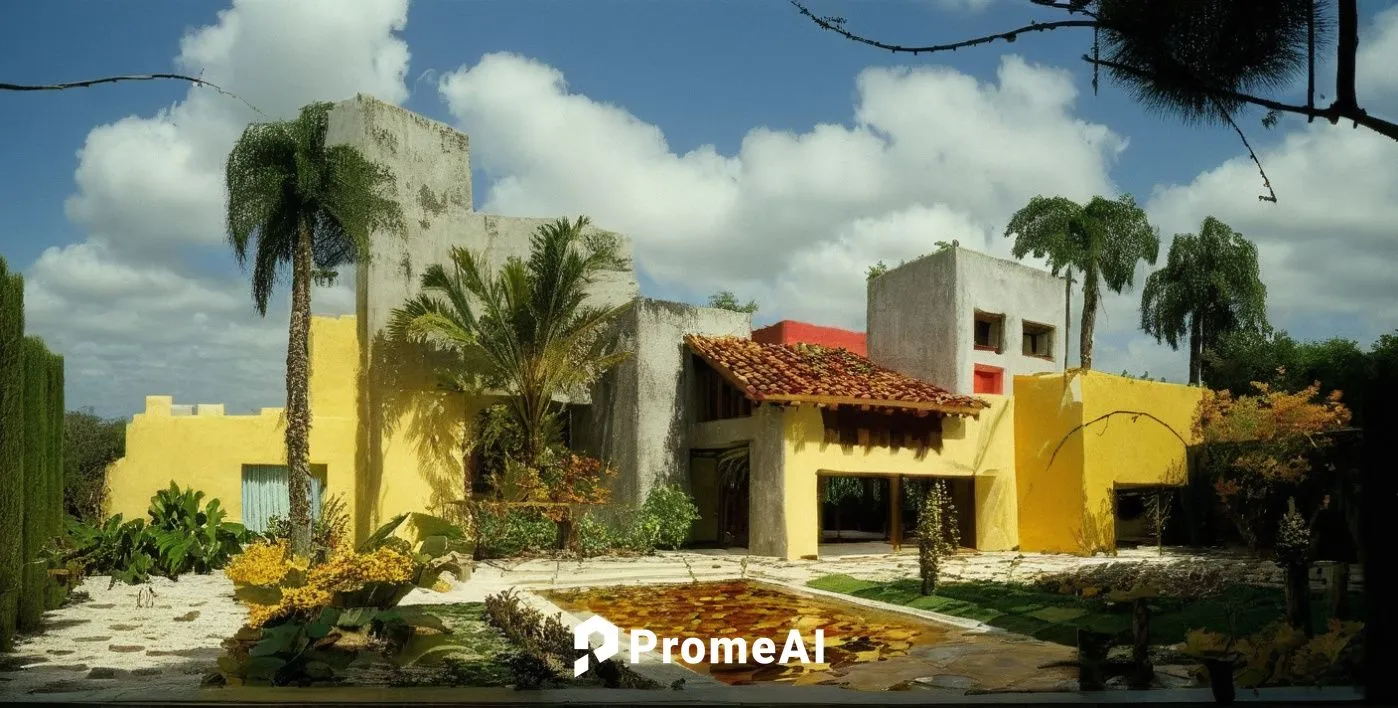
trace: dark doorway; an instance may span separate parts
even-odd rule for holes
[[[826,475],[818,476],[820,543],[847,543],[879,541],[892,542],[892,530],[890,526],[890,479],[882,476]]]
[[[1162,486],[1117,486],[1114,495],[1114,508],[1116,547],[1121,548],[1178,544],[1186,541],[1181,537],[1187,534],[1184,525],[1183,491],[1180,487]]]
[[[692,544],[706,547],[745,548],[749,540],[749,454],[747,446],[718,450],[692,450],[690,460],[690,489],[700,515],[693,527],[690,540]]]
[[[718,498],[719,502],[718,527],[719,542],[722,546],[747,548],[749,543],[750,456],[746,446],[721,453],[717,459]]]

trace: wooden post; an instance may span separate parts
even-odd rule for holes
[[[1149,688],[1154,677],[1153,668],[1149,655],[1150,637],[1150,611],[1146,598],[1136,598],[1133,603],[1132,611],[1133,619],[1133,670],[1129,684],[1132,689],[1141,690]]]
[[[901,548],[902,540],[901,505],[901,475],[891,475],[889,479],[890,501],[890,523],[891,527],[890,536],[892,548],[896,552]]]

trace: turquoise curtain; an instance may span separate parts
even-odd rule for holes
[[[250,530],[261,533],[266,531],[268,521],[272,516],[289,517],[289,469],[283,465],[245,465],[243,469],[242,486],[242,523]],[[318,518],[324,489],[324,467],[313,467],[310,482],[312,518]]]

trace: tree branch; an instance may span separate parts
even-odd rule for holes
[[[1008,31],[947,44],[916,46],[910,46],[886,43],[853,33],[844,28],[844,18],[816,16],[798,0],[790,0],[800,13],[822,28],[840,35],[850,40],[896,53],[910,53],[916,55],[926,53],[935,53],[992,43],[996,41],[1014,42],[1020,33],[1047,31],[1061,28],[1076,27],[1092,27],[1096,25],[1096,20],[1070,20],[1031,24]],[[1059,3],[1048,6],[1072,10],[1067,3]]]
[[[1104,414],[1070,429],[1060,440],[1052,453],[1046,469],[1051,467],[1061,449],[1072,435],[1097,423],[1109,419],[1114,416],[1121,415],[1131,416],[1133,421],[1139,418],[1144,417],[1161,425],[1174,435],[1185,447],[1189,448],[1189,442],[1177,431],[1170,425],[1154,415],[1145,411],[1118,410]]]
[[[1357,0],[1340,0],[1338,4],[1338,39],[1336,85],[1336,100],[1334,105],[1344,111],[1354,113],[1363,113],[1358,106],[1355,84],[1356,78],[1356,57],[1359,42]]]
[[[1398,141],[1398,124],[1372,116],[1359,106],[1355,92],[1355,59],[1358,43],[1358,17],[1356,0],[1339,0],[1338,99],[1327,108],[1317,108],[1313,105],[1295,105],[1216,87],[1201,87],[1205,92],[1277,111],[1303,115],[1309,118],[1324,118],[1335,124],[1342,119],[1352,121],[1392,140]],[[1002,41],[1014,42],[1021,33],[1036,32],[1075,27],[1102,27],[1097,19],[1035,23],[1007,31],[951,43],[916,46],[887,43],[851,32],[844,27],[845,18],[816,16],[799,0],[789,0],[795,8],[819,27],[865,45],[898,53],[922,54],[944,52]],[[1096,67],[1103,67],[1149,79],[1156,78],[1149,73],[1121,64],[1084,55],[1083,59]],[[1031,0],[1032,4],[1093,16],[1081,4],[1072,0]]]
[[[1357,125],[1362,126],[1398,142],[1398,124],[1372,116],[1358,106],[1346,107],[1337,101],[1324,108],[1317,108],[1286,103],[1239,92],[1207,86],[1201,86],[1200,90],[1220,98],[1227,98],[1267,108],[1274,111],[1291,113],[1313,117],[1323,118],[1334,124],[1343,119],[1352,121]],[[1151,74],[1129,66],[1108,60],[1095,59],[1087,55],[1082,55],[1082,59],[1090,64],[1108,68],[1148,79],[1155,78]]]
[[[151,73],[113,76],[87,80],[54,84],[19,84],[0,82],[0,90],[21,92],[30,91],[54,91],[89,87],[104,84],[131,81],[177,80],[191,83],[197,86],[210,88],[221,94],[231,97],[241,102],[255,112],[266,117],[264,113],[244,98],[217,85],[197,77],[180,74],[166,73]]]
[[[1258,195],[1259,201],[1266,201],[1276,204],[1277,200],[1276,194],[1257,155],[1240,127],[1228,112],[1221,105],[1217,104],[1226,121],[1236,132],[1248,152],[1249,156],[1255,164],[1263,180],[1264,186],[1268,191],[1268,195]]]

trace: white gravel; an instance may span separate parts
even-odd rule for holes
[[[157,691],[180,687],[197,687],[204,675],[214,671],[223,640],[233,635],[246,619],[246,610],[233,598],[231,582],[221,574],[183,576],[176,582],[156,577],[147,585],[110,585],[107,577],[86,577],[68,604],[45,615],[43,632],[18,640],[14,653],[0,656],[0,700],[48,697],[56,700],[66,693],[130,685]]]

